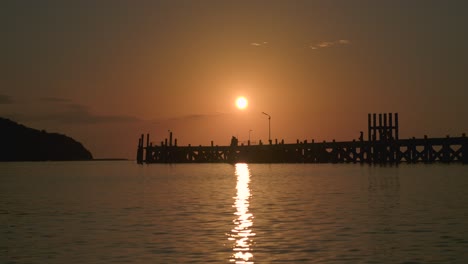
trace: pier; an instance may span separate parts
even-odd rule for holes
[[[450,163],[454,162],[468,164],[468,139],[464,133],[461,137],[429,138],[425,136],[421,138],[399,139],[398,113],[375,114],[368,114],[368,129],[367,140],[364,140],[364,133],[360,131],[360,136],[358,140],[338,142],[334,140],[330,142],[301,141],[291,144],[285,144],[283,140],[281,142],[269,140],[269,144],[264,144],[260,141],[258,145],[243,144],[239,145],[237,139],[233,137],[229,146],[218,146],[211,143],[211,146],[178,146],[176,138],[173,143],[172,131],[169,138],[157,146],[150,143],[149,133],[146,137],[146,146],[144,135],[140,137],[137,150],[137,160],[138,164],[147,163],[234,163],[238,162],[259,163],[368,163],[372,164],[401,163],[432,163],[437,162]]]

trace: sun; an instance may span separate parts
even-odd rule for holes
[[[237,108],[242,110],[247,108],[248,104],[248,100],[244,97],[238,97],[236,100],[236,106]]]

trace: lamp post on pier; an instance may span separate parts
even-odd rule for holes
[[[172,131],[170,130],[168,130],[169,134],[169,146],[172,146]]]
[[[271,137],[271,116],[268,114],[264,112],[261,113],[267,116],[268,116],[269,126],[269,143],[272,144]]]

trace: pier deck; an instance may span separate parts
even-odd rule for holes
[[[294,144],[275,143],[255,145],[238,145],[237,140],[229,146],[177,146],[176,140],[172,145],[172,134],[168,144],[167,140],[159,146],[153,146],[149,141],[149,133],[147,137],[146,147],[144,145],[144,135],[140,137],[137,153],[137,163],[234,163],[238,162],[259,163],[384,163],[416,163],[420,162],[427,163],[442,162],[446,163],[457,162],[468,164],[468,140],[464,133],[462,137],[426,138],[398,139],[398,114],[395,114],[395,124],[392,123],[393,115],[389,113],[389,121],[387,125],[387,114],[379,114],[379,125],[376,121],[376,114],[368,114],[368,140],[364,141],[362,132],[359,140],[339,142],[316,142],[298,141]]]

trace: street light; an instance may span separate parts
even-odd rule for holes
[[[270,145],[272,143],[271,138],[271,116],[268,114],[264,112],[261,113],[267,116],[268,116],[269,124],[269,141]]]
[[[250,129],[249,132],[249,143],[251,138],[250,135],[250,134],[253,130]]]

